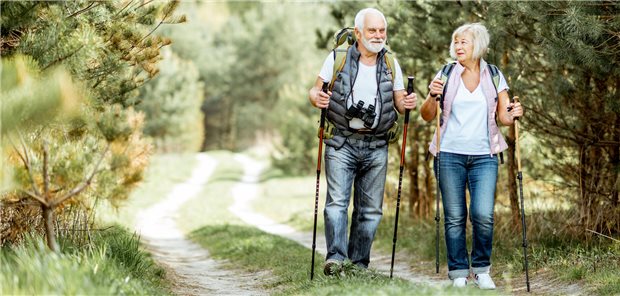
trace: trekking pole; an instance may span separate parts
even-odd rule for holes
[[[530,292],[529,273],[528,268],[527,249],[526,226],[524,206],[524,201],[522,179],[522,173],[520,156],[519,133],[519,126],[518,117],[516,117],[514,122],[515,126],[515,147],[517,160],[517,164],[518,172],[517,177],[519,184],[521,207],[521,213],[522,235],[522,243],[524,258],[524,264],[526,276],[526,280],[527,292]],[[518,102],[519,100],[518,96],[513,96],[513,103]]]
[[[325,125],[326,109],[328,108],[322,108],[321,111],[319,130],[319,144],[318,153],[317,168],[315,201],[314,214],[313,236],[312,247],[312,253],[311,272],[310,279],[313,280],[314,272],[315,253],[316,245],[316,240],[317,218],[318,213],[319,191],[320,178],[321,166],[321,161],[323,141],[324,125]],[[328,82],[324,80],[322,87],[322,92],[327,93],[328,89]]]
[[[390,274],[390,278],[394,277],[393,276],[393,270],[395,257],[395,253],[397,238],[397,234],[399,214],[400,201],[401,195],[402,182],[404,167],[405,151],[406,147],[407,133],[409,120],[410,110],[405,110],[405,114],[403,132],[403,139],[401,148],[400,163],[400,167],[398,189],[396,210],[395,223],[393,238],[393,244],[391,262]],[[407,91],[407,95],[413,93],[413,82],[415,78],[412,76],[408,77]]]
[[[437,163],[436,170],[436,216],[435,214],[436,228],[436,273],[439,273],[439,228],[440,216],[439,212],[440,192],[439,182],[440,178],[440,117],[440,113],[441,109],[440,106],[441,98],[441,94],[436,97],[437,102],[436,105],[436,152],[436,159]]]

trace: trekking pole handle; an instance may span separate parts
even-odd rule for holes
[[[517,96],[513,96],[512,100],[511,101],[513,104],[519,102],[520,102],[519,97]],[[508,111],[510,111],[514,108],[510,107],[509,106]],[[519,117],[515,117],[514,120],[519,120]]]
[[[413,93],[413,84],[415,77],[413,76],[408,76],[407,91],[406,95]],[[405,110],[405,123],[406,125],[409,121],[409,116],[410,110],[406,109],[408,110]]]
[[[321,116],[320,127],[322,128],[324,127],[325,117],[325,110],[328,108],[322,108],[321,111]],[[322,90],[321,91],[327,94],[328,90],[329,81],[323,81],[322,88]]]
[[[323,81],[322,87],[321,91],[327,94],[328,90],[329,81]]]
[[[520,155],[519,134],[519,117],[515,117],[514,119],[515,129],[515,152],[517,160],[517,165],[518,171],[520,174],[521,170],[521,159]],[[513,96],[512,101],[512,103],[519,102],[519,97],[517,96]],[[509,108],[509,111],[513,109]]]

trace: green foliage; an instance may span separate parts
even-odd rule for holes
[[[129,192],[141,178],[150,150],[149,144],[141,138],[143,119],[129,107],[139,102],[136,89],[156,75],[161,47],[171,44],[170,39],[153,34],[161,25],[185,22],[185,17],[173,15],[178,1],[145,3],[133,0],[120,2],[91,2],[83,0],[66,2],[1,2],[1,18],[2,28],[2,57],[26,56],[27,63],[13,70],[8,67],[7,76],[17,71],[17,78],[3,78],[3,83],[31,86],[23,91],[10,91],[7,101],[20,101],[5,110],[3,105],[3,121],[5,111],[24,119],[35,114],[50,116],[54,111],[43,114],[41,110],[46,110],[50,103],[29,105],[24,104],[37,101],[66,105],[82,97],[90,98],[71,105],[80,112],[80,119],[68,120],[66,115],[32,131],[20,130],[19,139],[11,151],[10,164],[16,168],[18,191],[3,193],[4,201],[16,201],[30,196],[53,210],[62,203],[78,201],[88,211],[96,200],[107,199],[114,203],[127,198]],[[66,74],[48,71],[60,65],[76,81],[81,81],[81,87],[72,87]],[[26,84],[27,73],[39,71],[43,74],[32,78],[34,84]],[[42,98],[33,99],[41,93],[45,93]],[[47,96],[54,98],[46,101]]]
[[[178,40],[171,48],[182,58],[194,61],[205,87],[205,99],[202,109],[205,114],[205,130],[206,138],[202,149],[244,149],[258,141],[273,143],[282,139],[277,145],[280,157],[290,157],[295,158],[309,150],[305,144],[314,139],[315,129],[304,124],[310,122],[309,114],[317,114],[307,104],[307,91],[311,86],[318,72],[317,66],[327,53],[318,52],[307,45],[313,43],[315,29],[324,23],[327,12],[324,6],[312,4],[290,4],[256,3],[250,5],[230,2],[225,7],[215,4],[188,5],[184,7],[190,17],[189,29],[173,28],[167,31]],[[303,166],[291,169],[298,172],[311,167],[307,157],[300,156],[290,167]],[[213,20],[222,15],[227,15],[219,24]],[[303,107],[301,114],[294,114],[298,107]],[[201,20],[204,14],[209,14],[209,19]]]
[[[137,237],[117,227],[102,232],[94,234],[92,244],[85,247],[70,245],[65,246],[66,251],[59,254],[48,252],[41,238],[29,238],[27,243],[13,248],[5,247],[0,251],[0,281],[1,293],[6,295],[23,294],[39,295],[44,294],[87,294],[116,295],[137,294],[141,295],[166,294],[167,288],[162,285],[164,270],[156,266],[151,258],[143,251],[139,250],[139,242]]]
[[[28,56],[17,55],[9,59],[3,59],[2,64],[1,82],[2,86],[2,107],[0,117],[2,121],[0,126],[2,130],[0,132],[4,135],[19,129],[24,129],[31,126],[48,122],[55,118],[57,114],[61,113],[68,118],[74,113],[76,105],[84,99],[76,90],[76,87],[69,76],[61,68],[52,72],[40,73],[36,62]]]
[[[144,133],[154,139],[154,144],[158,150],[165,152],[197,151],[202,143],[203,131],[203,119],[200,110],[203,99],[203,85],[199,80],[198,71],[192,62],[182,60],[168,51],[167,58],[162,62],[159,76],[145,85],[140,92],[141,102],[136,108],[145,113],[146,121]]]
[[[504,59],[509,60],[507,70],[513,80],[513,84],[529,110],[524,121],[524,127],[537,136],[539,148],[536,159],[549,159],[545,166],[536,165],[535,161],[530,162],[535,177],[556,180],[557,187],[570,199],[578,213],[572,223],[583,225],[580,232],[586,234],[585,229],[592,229],[609,235],[620,232],[619,192],[618,183],[620,179],[620,119],[617,99],[620,77],[620,62],[617,42],[613,42],[620,30],[620,22],[616,16],[620,11],[620,4],[611,2],[549,2],[503,3],[495,8],[502,11],[509,11],[505,20],[495,19],[492,24],[503,24],[504,30],[498,32],[498,39],[503,41],[498,49],[504,53]]]

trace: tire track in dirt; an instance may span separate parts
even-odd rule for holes
[[[214,171],[217,165],[217,161],[205,154],[196,154],[197,165],[189,179],[183,183],[176,185],[168,195],[160,202],[138,213],[137,218],[136,229],[141,236],[141,240],[146,249],[153,255],[154,259],[168,271],[168,276],[174,284],[173,292],[179,295],[268,295],[261,287],[262,281],[268,274],[252,274],[242,271],[228,269],[223,267],[224,262],[212,259],[208,251],[185,237],[176,224],[178,217],[178,211],[183,204],[196,196],[203,188]]]

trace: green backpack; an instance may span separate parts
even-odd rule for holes
[[[334,56],[334,60],[333,73],[331,81],[329,85],[329,90],[332,90],[335,81],[338,73],[342,71],[346,61],[346,55],[349,47],[353,45],[356,40],[354,32],[354,28],[350,27],[346,27],[335,33],[334,38],[334,46],[332,50]],[[394,56],[393,54],[386,45],[387,53],[384,55],[386,64],[388,69],[391,73],[392,81],[394,80],[395,75],[393,70],[394,60]]]

